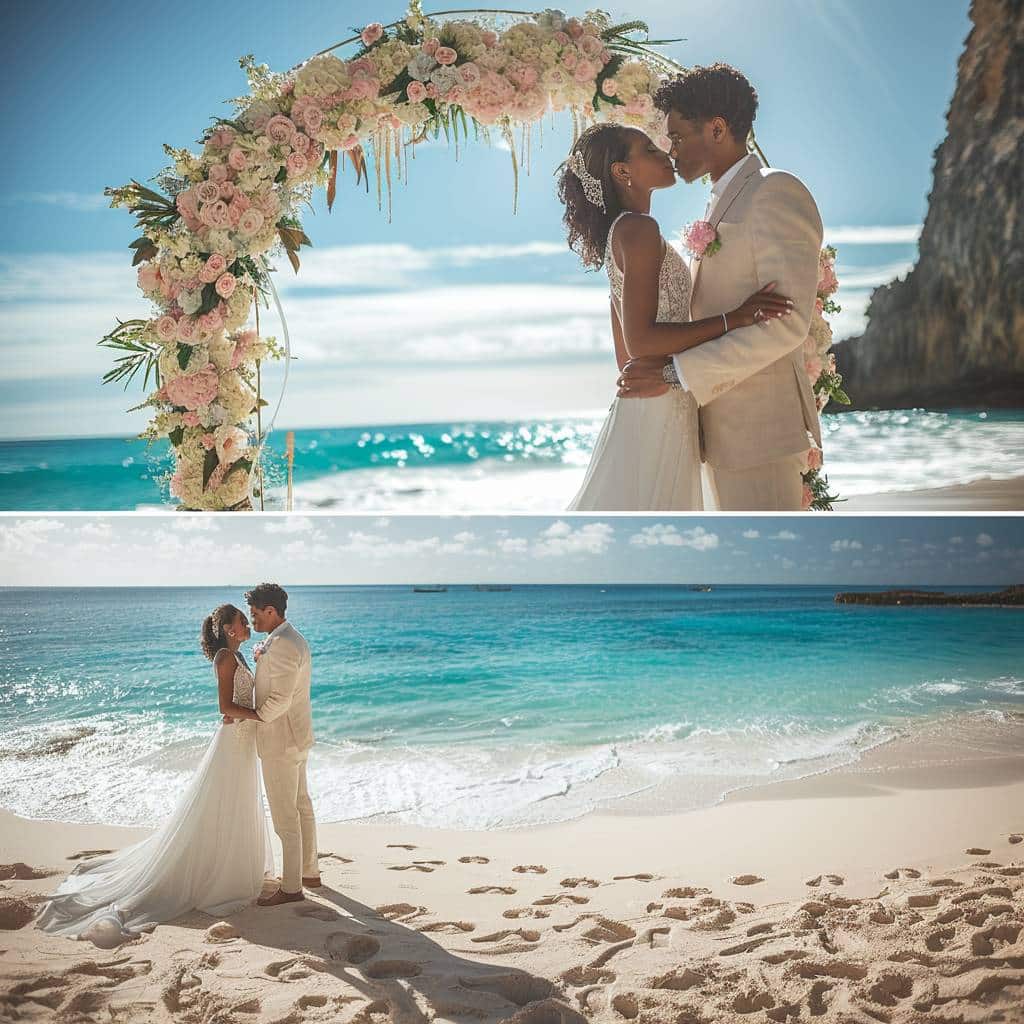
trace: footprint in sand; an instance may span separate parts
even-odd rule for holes
[[[417,865],[422,865],[443,866],[447,863],[442,860],[420,860],[412,862]]]
[[[589,903],[589,898],[575,895],[570,893],[561,893],[545,896],[533,902],[532,906],[541,906],[564,905],[576,904],[577,905]]]
[[[507,929],[492,933],[488,935],[473,938],[471,941],[475,943],[483,943],[498,942],[510,936],[517,936],[525,940],[526,942],[535,943],[540,940],[540,932],[535,930],[519,928],[521,929]]]
[[[205,935],[206,943],[219,944],[231,941],[239,937],[240,933],[237,928],[225,921],[221,921],[214,924],[207,929]]]
[[[353,863],[352,859],[330,852],[318,852],[318,858],[323,859],[332,859],[345,864]]]
[[[335,922],[341,917],[337,910],[331,907],[311,902],[306,902],[294,909],[294,913],[299,917],[310,918],[327,922]]]
[[[989,849],[977,847],[971,847],[966,850],[965,853],[970,856],[987,856],[991,854],[991,850]]]
[[[1008,837],[1008,842],[1012,845],[1021,844],[1019,843],[1024,842],[1024,834],[1010,834]]]
[[[1,898],[0,903],[0,930],[18,930],[26,926],[35,916],[35,909],[25,900],[12,898]]]
[[[635,938],[636,934],[635,930],[623,923],[601,917],[595,925],[583,933],[583,937],[596,942],[613,943]]]
[[[547,874],[547,868],[541,865],[517,865],[512,868],[514,872],[522,874],[528,873],[533,874]]]
[[[525,908],[511,908],[503,912],[502,916],[506,919],[534,918],[539,919],[545,919],[551,916],[549,912],[531,907]]]
[[[613,876],[613,880],[628,880],[651,881],[658,877],[649,873],[639,873],[635,874],[622,876]]]
[[[294,957],[287,960],[269,963],[263,970],[265,974],[279,981],[286,982],[301,981],[311,976],[313,972],[302,957]]]
[[[824,875],[819,875],[805,881],[805,885],[809,887],[819,887],[824,879],[829,885],[836,886],[841,886],[845,884],[845,878],[837,874],[828,874]]]
[[[1022,930],[1024,930],[1020,924],[1009,924],[996,925],[974,935],[971,940],[972,950],[975,956],[991,956],[1000,948],[1004,946],[1011,946],[1015,944]]]
[[[572,877],[563,879],[559,883],[562,887],[569,888],[575,888],[579,887],[590,888],[596,888],[600,885],[599,881],[586,877]]]
[[[386,848],[398,848],[412,851],[418,847],[414,844],[387,844]]]
[[[432,922],[425,925],[419,926],[416,930],[422,933],[427,933],[442,932],[448,934],[456,934],[474,931],[476,926],[472,923],[461,921],[443,921],[439,922]]]
[[[918,869],[904,867],[894,869],[883,876],[887,879],[894,880],[903,878],[908,879],[917,879],[921,877],[921,873]]]
[[[635,995],[631,993],[619,993],[612,998],[611,1004],[613,1009],[623,1018],[627,1020],[633,1020],[637,1018],[640,1012],[639,1003]]]
[[[490,992],[520,1007],[546,999],[554,993],[554,985],[546,979],[535,976],[519,971],[502,975],[494,975],[477,978],[468,978],[458,977],[458,984],[465,988]],[[558,1020],[558,1014],[543,1014],[542,1019]]]
[[[459,858],[459,863],[470,864],[487,864],[491,861],[487,857],[476,855],[467,855]]]
[[[110,854],[115,851],[108,849],[99,849],[97,850],[90,850],[80,851],[65,858],[68,860],[77,860]]]
[[[674,898],[689,899],[711,894],[708,888],[688,886],[667,889],[662,894],[662,898]]]
[[[732,884],[746,886],[757,884],[762,882],[766,879],[760,876],[749,874],[744,874],[731,879]]]
[[[899,1000],[909,998],[913,990],[913,983],[911,978],[906,975],[893,973],[883,975],[868,989],[868,998],[879,1005],[890,1006],[895,1006]]]
[[[376,956],[380,949],[380,943],[370,936],[354,935],[344,932],[336,932],[329,935],[325,942],[325,949],[329,959],[354,964],[360,964]]]
[[[388,980],[401,978],[416,977],[422,973],[422,967],[414,962],[405,960],[378,960],[369,964],[363,972],[367,977],[377,980]]]
[[[433,872],[434,868],[420,863],[412,863],[414,864],[404,865],[389,866],[387,870],[401,871],[412,870],[416,870],[420,872],[430,873]]]
[[[421,915],[427,912],[427,908],[422,906],[414,906],[407,903],[397,903],[379,906],[375,908],[376,913],[387,920],[405,922]]]
[[[22,862],[0,866],[0,879],[25,880],[33,880],[48,877],[58,873],[52,870],[32,867]]]
[[[489,885],[491,886],[478,886],[466,891],[469,894],[495,894],[510,895],[515,894],[517,890],[511,887]]]

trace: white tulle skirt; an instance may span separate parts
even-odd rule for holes
[[[44,905],[35,922],[42,930],[110,945],[196,909],[221,918],[246,907],[260,894],[265,878],[274,874],[274,862],[264,808],[256,751],[254,722],[221,725],[205,752],[201,762],[171,814],[152,835],[120,851],[81,862]]]
[[[691,394],[680,389],[674,389],[656,398],[614,398],[599,436],[582,485],[568,511],[702,511],[704,507],[699,442],[697,406]]]

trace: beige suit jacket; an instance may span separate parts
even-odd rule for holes
[[[256,664],[255,685],[256,711],[260,719],[256,732],[258,753],[261,758],[272,758],[307,750],[313,746],[311,703],[311,662],[308,643],[287,620],[269,634],[266,649]]]
[[[808,431],[820,447],[820,426],[814,396],[804,368],[803,343],[808,334],[816,296],[822,225],[817,207],[807,188],[792,173],[763,167],[755,155],[748,156],[715,205],[710,221],[718,229],[721,250],[694,263],[691,314],[694,321],[727,312],[773,280],[777,291],[795,300],[795,311],[787,317],[730,331],[722,337],[674,356],[678,375],[700,406],[701,458],[722,469],[743,470],[808,450]]]

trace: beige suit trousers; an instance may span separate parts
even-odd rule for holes
[[[806,468],[806,453],[788,456],[746,469],[732,470],[710,467],[709,477],[713,490],[714,507],[722,511],[798,511],[802,510],[803,488],[802,473]]]
[[[262,774],[274,829],[281,842],[283,857],[281,887],[285,892],[294,893],[302,890],[301,878],[319,876],[315,817],[306,782],[307,750],[261,759]]]

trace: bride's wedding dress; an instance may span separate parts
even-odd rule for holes
[[[256,749],[256,722],[245,720],[219,727],[197,769],[167,820],[151,836],[114,854],[83,860],[59,887],[37,916],[37,925],[46,931],[111,945],[196,908],[219,918],[244,908],[259,895],[266,875],[273,874],[274,863],[260,785]],[[254,676],[238,658],[233,685],[233,701],[243,706],[254,707]]]
[[[614,398],[599,436],[583,484],[568,510],[572,511],[703,511],[697,404],[689,392],[675,388],[655,398]],[[675,249],[662,239],[664,251],[659,276],[657,322],[682,323],[690,321],[691,276],[686,262]],[[611,223],[604,256],[613,300],[621,322],[623,277],[612,255],[612,234],[623,212]]]

